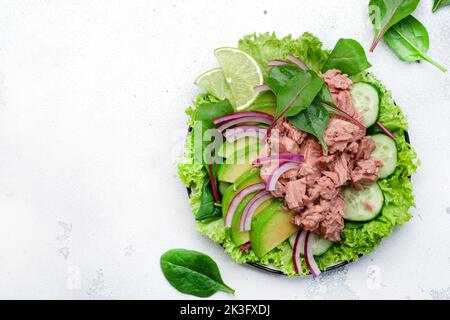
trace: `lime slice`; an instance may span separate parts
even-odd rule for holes
[[[215,50],[215,54],[227,83],[230,89],[237,110],[242,110],[249,106],[255,99],[257,95],[254,91],[254,87],[263,84],[263,76],[260,68],[256,61],[248,54],[238,49],[234,48],[224,47]]]
[[[195,85],[197,85],[216,97],[221,100],[225,99],[229,100],[231,104],[235,104],[234,103],[233,97],[230,89],[220,68],[216,68],[205,72],[198,77],[194,82]]]

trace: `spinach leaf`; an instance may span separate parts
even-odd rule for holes
[[[331,92],[329,90],[327,85],[325,84],[324,84],[318,96],[319,101],[327,104],[333,106],[335,106]]]
[[[375,28],[374,40],[369,51],[373,52],[381,39],[388,29],[414,12],[420,1],[421,0],[370,0],[369,5],[369,13],[372,23]]]
[[[308,107],[320,91],[325,82],[313,71],[304,71],[300,69],[299,73],[287,81],[287,82],[284,86],[279,88],[278,94],[276,95],[277,105],[276,116],[279,117],[284,114],[287,117],[296,115],[300,112]]]
[[[284,87],[289,81],[291,79],[304,71],[297,66],[292,64],[287,64],[274,67],[270,70],[268,80],[267,78],[266,84],[275,95],[279,94],[280,89]]]
[[[402,60],[408,62],[413,62],[423,60],[427,61],[440,69],[441,71],[446,72],[446,69],[438,63],[426,55],[429,48],[429,38],[427,30],[422,23],[412,16],[408,16],[386,32],[384,39],[392,51]]]
[[[207,103],[199,105],[196,110],[194,118],[195,121],[202,121],[208,128],[213,127],[213,123],[212,120],[216,118],[224,115],[229,114],[235,112],[230,102],[226,99],[217,102]]]
[[[209,180],[204,182],[201,197],[201,203],[199,208],[195,215],[195,219],[198,221],[218,218],[222,216],[221,208],[215,204],[215,201],[210,182]]]
[[[450,4],[450,0],[434,0],[434,3],[432,11],[435,12],[441,8],[445,6],[449,6]]]
[[[330,120],[329,115],[326,109],[316,100],[305,110],[299,113],[297,116],[288,118],[289,122],[293,125],[300,130],[304,131],[313,135],[318,139],[325,153],[328,152],[328,148],[324,140],[324,133],[327,126]]]
[[[350,39],[344,39],[340,38],[336,44],[322,70],[324,72],[331,69],[338,69],[344,73],[348,75],[353,75],[369,68],[371,65],[368,61],[364,50],[362,46],[356,40]]]
[[[160,259],[160,264],[163,274],[171,285],[179,291],[183,293],[193,295],[199,297],[208,297],[217,292],[222,291],[233,294],[235,291],[224,283],[217,265],[210,257],[200,252],[183,249],[172,249],[163,254]]]

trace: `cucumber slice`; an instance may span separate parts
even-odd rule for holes
[[[344,219],[351,221],[367,221],[372,219],[376,217],[380,212],[383,206],[384,202],[384,197],[382,192],[380,188],[377,183],[375,183],[369,186],[364,186],[364,189],[360,191],[357,191],[350,188],[345,188],[343,192],[345,198],[345,202]]]
[[[355,109],[359,113],[363,116],[363,123],[366,127],[370,127],[377,121],[379,113],[379,98],[378,91],[372,86],[366,83],[360,82],[353,84],[351,91],[350,92]]]
[[[313,233],[309,236],[312,237],[310,241],[313,241],[312,249],[313,251],[313,255],[318,256],[322,255],[324,253],[334,244],[333,242],[326,239],[322,236]],[[294,247],[295,239],[298,233],[294,233],[289,239],[289,241],[291,245],[291,247]],[[304,244],[300,246],[300,254],[304,256]]]
[[[386,135],[382,134],[377,134],[372,136],[376,144],[376,148],[371,155],[371,159],[377,159],[383,161],[383,167],[380,168],[379,173],[379,178],[384,178],[389,176],[395,171],[397,163],[397,148],[395,142],[390,138]]]

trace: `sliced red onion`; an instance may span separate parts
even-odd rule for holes
[[[361,129],[365,130],[367,129],[363,124],[353,117],[351,116],[347,113],[339,109],[328,104],[322,102],[322,106],[323,106],[328,110],[344,118],[350,122],[361,128]]]
[[[244,252],[250,249],[251,245],[250,241],[249,243],[248,241],[247,243],[243,245],[240,249],[240,252]]]
[[[304,247],[304,254],[306,262],[307,265],[313,277],[317,277],[321,272],[313,255],[313,247],[312,249],[313,241],[311,236],[311,232],[308,231],[306,235]]]
[[[253,89],[256,95],[257,94],[267,91],[269,91],[270,90],[268,86],[264,84],[262,85],[260,85],[253,88]]]
[[[227,211],[224,222],[226,228],[227,227],[231,227],[232,220],[236,210],[239,205],[247,195],[264,189],[265,185],[262,183],[258,183],[249,186],[243,189],[239,192],[237,194],[233,199]]]
[[[300,275],[302,274],[302,270],[300,258],[300,253],[301,247],[305,242],[306,235],[308,231],[304,230],[299,230],[297,234],[294,242],[293,251],[293,260],[295,271],[296,273]]]
[[[266,134],[266,129],[257,126],[253,126],[249,125],[247,126],[241,126],[229,129],[225,131],[224,135],[227,141],[231,142],[240,139],[244,137],[254,137],[260,139],[258,140],[263,140]]]
[[[272,120],[268,119],[265,117],[253,117],[248,116],[250,117],[244,117],[231,120],[224,123],[217,128],[218,131],[221,132],[233,126],[243,123],[255,122],[270,125],[272,122]]]
[[[268,67],[272,67],[282,65],[288,64],[289,63],[283,60],[273,60],[268,62]]]
[[[244,209],[240,219],[239,230],[241,232],[249,231],[251,228],[251,222],[257,208],[263,203],[268,200],[272,198],[270,192],[266,191],[261,191],[252,198],[249,202]]]
[[[213,123],[216,124],[244,117],[252,117],[265,118],[269,120],[273,120],[273,116],[267,113],[256,111],[243,111],[241,112],[237,112],[230,114],[229,114],[213,119]]]
[[[395,135],[390,132],[380,121],[377,121],[377,124],[380,129],[387,135],[392,139],[395,140],[397,139]]]
[[[274,191],[276,186],[277,181],[278,181],[282,174],[286,172],[287,171],[298,168],[298,163],[294,162],[287,162],[282,164],[273,170],[273,171],[270,175],[267,182],[266,189],[268,191]]]
[[[304,157],[303,155],[291,154],[274,154],[274,155],[257,158],[253,163],[254,164],[260,164],[276,160],[279,161],[286,161],[299,163],[303,163],[304,161]]]
[[[305,63],[296,57],[290,54],[289,54],[287,58],[287,60],[293,63],[305,71],[309,69],[308,68]]]

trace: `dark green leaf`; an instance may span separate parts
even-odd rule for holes
[[[307,109],[299,113],[297,116],[288,118],[289,122],[297,128],[303,131],[311,134],[315,136],[319,141],[324,151],[328,153],[328,148],[324,140],[324,133],[327,126],[330,120],[327,110],[318,102],[314,101]]]
[[[356,40],[350,39],[339,39],[329,57],[322,70],[324,72],[331,69],[337,69],[348,75],[353,75],[369,68],[371,65],[368,61],[364,50],[362,46]]]
[[[285,64],[287,65],[282,65],[274,67],[270,70],[268,78],[266,82],[267,85],[276,96],[279,93],[280,89],[284,87],[289,81],[291,79],[301,73],[306,72],[297,66],[292,64]]]
[[[369,5],[369,14],[375,29],[374,39],[370,51],[373,52],[386,31],[390,29],[394,25],[402,20],[414,12],[420,0],[370,0]]]
[[[434,12],[435,12],[441,8],[445,6],[449,6],[450,4],[450,0],[434,0],[433,11]]]
[[[319,101],[327,104],[333,106],[335,106],[335,104],[333,100],[333,98],[326,84],[324,84],[318,96]]]
[[[385,35],[384,38],[391,50],[403,61],[412,62],[423,60],[430,62],[444,72],[447,70],[438,63],[427,56],[426,54],[429,48],[429,38],[427,30],[417,19],[412,16],[409,16],[388,30]]]
[[[201,104],[196,110],[194,120],[196,121],[200,121],[204,122],[205,126],[209,127],[213,126],[212,120],[216,118],[224,115],[229,114],[235,112],[232,106],[228,100],[221,100],[221,101],[210,103]]]
[[[313,71],[305,71],[298,68],[298,73],[287,81],[282,87],[279,87],[276,95],[277,103],[277,110],[276,115],[295,116],[301,111],[307,108],[311,103],[320,91],[324,83],[322,79]]]
[[[223,291],[229,293],[234,294],[234,290],[224,283],[217,265],[210,257],[200,252],[182,249],[172,249],[163,254],[160,259],[160,263],[163,274],[171,285],[179,291],[183,293],[193,295],[199,297],[208,297],[219,291]]]
[[[201,197],[201,203],[199,208],[195,215],[195,219],[199,221],[202,220],[213,219],[218,218],[222,216],[221,208],[216,205],[211,187],[210,180],[204,182]]]

